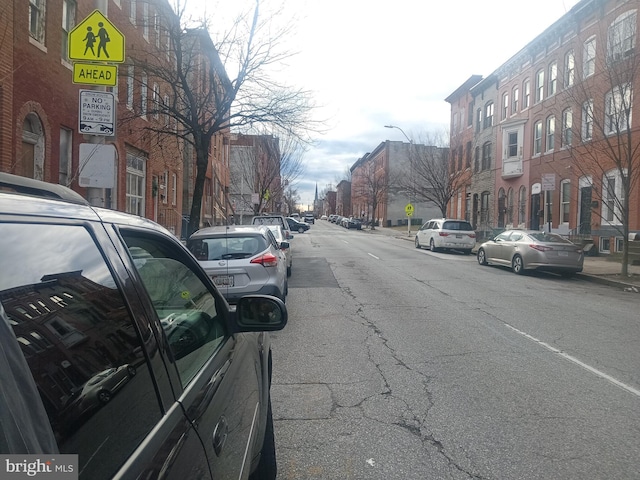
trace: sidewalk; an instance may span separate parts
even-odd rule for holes
[[[606,256],[594,257],[587,256],[584,261],[583,272],[576,275],[577,277],[597,283],[618,286],[628,291],[637,293],[640,292],[640,265],[629,265],[628,269],[629,277],[624,277],[620,274],[622,265],[618,262],[608,260]],[[407,231],[401,231],[389,228],[377,227],[375,230],[366,229],[365,232],[370,233],[374,233],[388,235],[414,243],[415,229],[409,235]]]

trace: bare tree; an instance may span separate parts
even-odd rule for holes
[[[290,185],[287,185],[283,194],[283,202],[287,205],[287,209],[288,213],[292,213],[296,211],[297,206],[301,199],[297,189]]]
[[[384,203],[390,192],[391,185],[394,184],[381,166],[374,161],[365,159],[362,164],[356,167],[352,172],[353,189],[354,197],[365,201],[371,217],[371,230],[375,229],[375,226],[378,206]]]
[[[568,148],[573,172],[589,182],[588,192],[580,191],[596,203],[582,206],[601,219],[602,224],[610,227],[623,238],[621,274],[628,275],[630,201],[636,193],[640,180],[640,129],[632,127],[631,116],[633,100],[639,98],[635,93],[640,81],[640,56],[636,49],[620,41],[620,28],[631,38],[636,38],[636,13],[628,18],[609,25],[607,33],[600,38],[607,38],[606,55],[596,59],[592,74],[578,81],[578,76],[567,80],[571,83],[565,91],[567,108],[562,111],[562,144]],[[576,110],[580,112],[581,125],[573,125],[574,114]],[[582,226],[590,232],[591,225]]]
[[[432,131],[422,133],[415,141],[410,144],[408,165],[404,167],[403,174],[398,177],[398,186],[409,193],[409,197],[418,201],[434,203],[441,210],[443,217],[446,216],[447,208],[450,201],[457,193],[459,186],[459,179],[464,174],[464,170],[451,170],[449,160],[448,133]]]
[[[158,48],[155,54],[130,47],[128,53],[131,65],[145,72],[145,77],[136,79],[148,92],[153,92],[154,82],[159,82],[171,88],[169,96],[149,102],[145,111],[130,110],[127,120],[146,115],[159,116],[167,119],[164,126],[146,126],[155,134],[177,136],[192,147],[196,166],[194,191],[190,211],[188,234],[199,228],[205,182],[213,136],[221,132],[246,129],[256,125],[269,125],[303,140],[312,127],[310,94],[302,89],[292,88],[273,80],[267,73],[269,67],[288,58],[292,53],[280,51],[282,42],[289,32],[287,27],[276,30],[270,29],[270,18],[261,18],[261,0],[256,0],[252,13],[240,16],[225,34],[214,44],[208,30],[207,20],[203,20],[198,28],[186,28],[186,17],[183,9],[176,13],[168,8],[159,12],[157,25],[163,48]],[[228,76],[233,69],[234,76]]]

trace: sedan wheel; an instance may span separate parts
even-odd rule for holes
[[[515,255],[512,260],[512,271],[517,274],[523,274],[524,272],[524,266],[522,257],[519,255]]]
[[[101,404],[106,404],[110,401],[111,397],[111,393],[105,390],[101,390],[98,394],[98,399]]]
[[[477,260],[480,265],[484,265],[484,266],[488,265],[487,259],[486,258],[486,254],[484,250],[482,248],[478,250],[477,255]]]
[[[299,233],[304,233],[305,231],[306,230],[302,227],[301,226],[298,230]]]
[[[418,237],[416,235],[415,239],[414,244],[415,242],[415,248],[420,249],[422,248],[419,241]]]

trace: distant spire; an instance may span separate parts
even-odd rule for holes
[[[314,201],[317,202],[318,200],[318,188],[317,183],[316,181],[315,190],[315,197]]]

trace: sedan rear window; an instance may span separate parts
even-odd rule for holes
[[[264,251],[267,247],[267,241],[262,235],[249,235],[247,236],[230,236],[206,238],[198,238],[190,240],[187,246],[197,259],[203,261],[207,261],[225,259],[239,259],[248,258]]]
[[[445,221],[442,228],[444,230],[472,231],[474,230],[469,222],[462,221]]]
[[[540,242],[551,243],[563,243],[570,244],[571,242],[560,236],[556,234],[550,233],[541,232],[539,233],[535,233],[529,234],[530,237]]]

